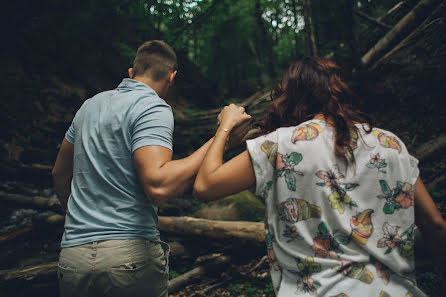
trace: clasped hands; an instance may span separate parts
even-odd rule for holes
[[[229,105],[224,107],[220,113],[217,118],[218,123],[218,127],[217,132],[223,132],[228,133],[228,139],[226,148],[229,149],[233,148],[240,144],[245,136],[249,130],[249,127],[251,116],[245,112],[245,108],[234,104]]]

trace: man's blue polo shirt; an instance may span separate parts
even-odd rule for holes
[[[159,241],[157,209],[147,198],[139,182],[133,163],[133,152],[140,147],[151,145],[162,146],[172,150],[172,140],[174,120],[170,106],[156,94],[154,90],[142,83],[131,79],[124,79],[120,85],[114,90],[103,92],[85,101],[77,113],[65,136],[66,140],[74,145],[74,166],[72,184],[61,247],[69,247],[96,241],[113,239],[142,238],[152,241]]]

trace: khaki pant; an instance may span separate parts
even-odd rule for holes
[[[111,240],[95,242],[73,247],[65,248],[61,250],[58,267],[58,274],[60,289],[61,297],[94,297],[98,296],[135,297],[167,297],[168,273],[168,263],[169,247],[165,242],[155,243],[140,239],[127,239],[125,240]]]

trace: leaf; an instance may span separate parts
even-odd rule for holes
[[[378,167],[380,168],[384,168],[387,167],[387,163],[383,160],[379,165]]]
[[[302,160],[303,159],[302,154],[296,152],[292,152],[291,154],[285,156],[284,159],[287,161],[285,162],[291,163],[295,165],[299,164]]]
[[[382,195],[377,195],[377,198],[382,199],[386,199],[389,197]]]
[[[403,182],[399,181],[397,181],[397,189],[402,189],[403,185]]]
[[[371,163],[369,163],[365,166],[371,169],[374,169],[375,167],[375,165]]]
[[[285,174],[285,179],[289,190],[294,191],[296,191],[296,180],[294,174],[291,172],[287,171]]]
[[[326,234],[330,232],[328,227],[326,223],[325,222],[321,222],[318,226],[318,231],[322,234]]]
[[[344,252],[338,247],[333,250],[339,255],[337,256],[344,254]]]
[[[270,190],[272,186],[273,182],[272,181],[268,181],[270,182],[267,182],[266,187],[267,185],[267,190]]]
[[[345,184],[345,191],[349,191],[353,190],[360,185],[356,183],[347,183],[349,184]]]
[[[380,170],[382,169],[378,170],[383,173],[386,173],[386,170]]]
[[[316,185],[323,187],[325,187],[325,183],[321,182],[320,183],[316,183]]]
[[[395,210],[396,205],[391,203],[387,203],[384,205],[383,212],[386,214],[393,214]]]
[[[334,236],[335,240],[340,244],[345,245],[349,244],[351,242],[351,238],[350,236],[342,235],[338,235]]]
[[[385,252],[384,254],[390,254],[392,252],[392,248],[388,248]]]
[[[386,196],[390,196],[392,193],[392,191],[385,180],[379,180],[379,181],[382,191]]]
[[[299,176],[304,176],[304,173],[301,171],[294,171],[295,174]]]
[[[357,207],[359,206],[355,203],[357,202],[352,201],[351,200],[350,207]]]
[[[320,282],[316,280],[314,280],[313,285],[320,287],[322,286]]]

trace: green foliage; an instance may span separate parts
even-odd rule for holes
[[[179,276],[180,274],[181,276],[181,274],[174,270],[170,269],[169,272],[169,280],[173,279]]]
[[[207,209],[212,208],[210,209],[216,208],[221,210],[230,211],[234,211],[237,213],[233,215],[228,215],[228,217],[232,217],[237,220],[248,221],[262,221],[264,218],[265,209],[264,204],[249,191],[244,191],[237,194],[231,195],[216,201],[211,202],[206,204],[199,210],[195,212],[194,216],[199,217],[206,217]]]

